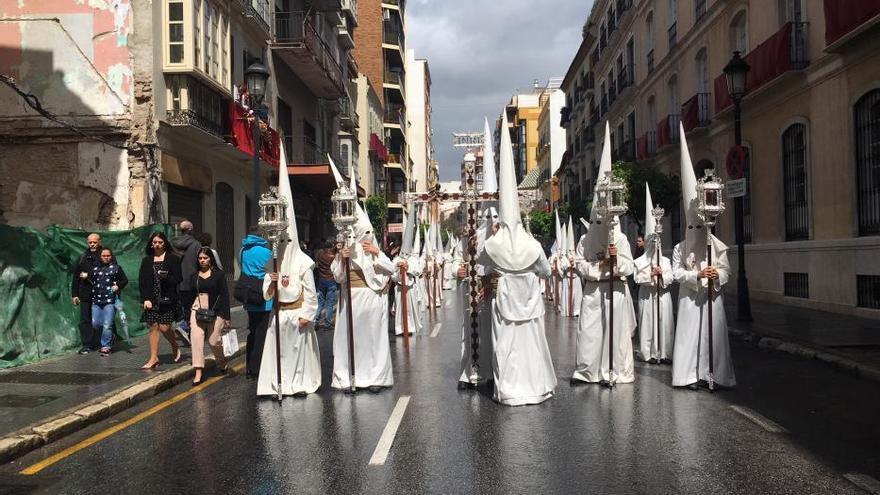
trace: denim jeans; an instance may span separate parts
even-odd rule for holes
[[[335,311],[338,294],[338,286],[334,280],[325,280],[319,279],[317,288],[318,296],[318,306],[317,315],[315,319],[316,323],[320,324],[323,316],[323,320],[327,326],[333,326],[335,323]]]
[[[92,304],[92,327],[96,332],[100,331],[100,347],[109,347],[113,336],[113,327],[115,311],[115,306],[112,302],[104,305]]]

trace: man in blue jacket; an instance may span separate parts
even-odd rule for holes
[[[248,325],[249,333],[247,338],[246,357],[246,376],[253,379],[258,375],[261,363],[264,344],[272,310],[272,300],[259,305],[245,304],[245,308],[248,314]],[[247,236],[243,239],[240,254],[242,274],[257,278],[262,281],[266,273],[266,265],[271,260],[272,252],[266,239],[260,236],[259,227],[252,227]]]

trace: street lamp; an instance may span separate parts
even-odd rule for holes
[[[254,117],[254,124],[252,134],[254,144],[253,167],[253,197],[256,202],[260,197],[260,147],[261,149],[260,117],[258,112],[262,105],[266,90],[266,84],[270,76],[269,70],[260,62],[254,62],[245,70],[245,79],[249,94],[251,107]],[[252,225],[258,225],[259,213],[257,208],[253,208],[252,217]],[[285,150],[289,153],[290,150]]]
[[[737,246],[738,269],[737,278],[737,316],[740,321],[752,321],[748,284],[745,267],[744,244],[744,220],[743,197],[735,197],[734,202],[735,228],[735,239]],[[740,57],[740,51],[734,51],[732,58],[724,68],[724,72],[727,82],[728,91],[733,101],[734,111],[734,130],[735,146],[739,148],[742,144],[741,113],[741,101],[747,91],[747,75],[750,67],[746,61]]]

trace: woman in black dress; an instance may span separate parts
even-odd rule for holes
[[[153,369],[160,365],[158,355],[160,333],[171,343],[174,363],[181,361],[181,350],[171,331],[171,323],[178,320],[180,303],[177,288],[181,278],[181,259],[170,251],[170,245],[166,236],[160,232],[154,232],[145,248],[146,254],[142,261],[139,272],[139,290],[144,309],[141,321],[147,324],[150,330],[149,337],[150,359],[141,369]]]

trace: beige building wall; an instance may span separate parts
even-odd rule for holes
[[[594,58],[611,1],[596,1],[584,31],[592,37],[586,49],[589,55],[574,61],[565,85],[572,121],[569,125],[569,154],[576,157],[572,145],[579,137],[570,133],[593,115],[581,116],[575,111],[574,94],[579,72],[587,71],[595,77],[594,103],[601,103],[600,83],[609,81],[609,71],[618,79],[616,58],[632,39],[635,84],[622,90],[604,113],[597,107],[598,119],[594,119],[595,149],[600,150],[605,120],[613,127],[616,152],[627,136],[618,136],[617,127],[631,112],[635,113],[635,139],[657,132],[658,121],[672,114],[676,132],[682,104],[699,92],[709,92],[705,123],[687,132],[692,161],[698,168],[712,164],[726,181],[725,158],[734,141],[732,108],[718,109],[715,103],[715,82],[738,45],[748,53],[775,35],[798,9],[803,22],[807,67],[793,67],[749,92],[742,104],[743,143],[750,150],[750,190],[752,241],[746,245],[746,262],[751,298],[879,318],[880,311],[858,306],[857,275],[880,275],[880,236],[859,236],[858,219],[854,104],[865,94],[880,87],[880,38],[871,29],[829,46],[826,42],[825,2],[818,0],[784,0],[779,2],[707,0],[705,14],[698,18],[694,1],[637,1],[623,14],[598,57]],[[786,241],[782,134],[795,122],[806,126],[806,186],[808,209],[808,238]],[[679,144],[673,143],[639,158],[677,176],[680,162]],[[734,237],[734,199],[727,199],[727,212],[719,219],[718,234],[732,248],[728,255],[735,268],[737,258]],[[785,295],[785,273],[808,275],[808,298]],[[677,44],[669,44],[670,5],[677,5],[675,20]],[[671,214],[666,217],[667,246],[672,246]],[[653,48],[654,70],[648,71],[648,53]],[[730,294],[735,294],[736,276],[727,287]]]

